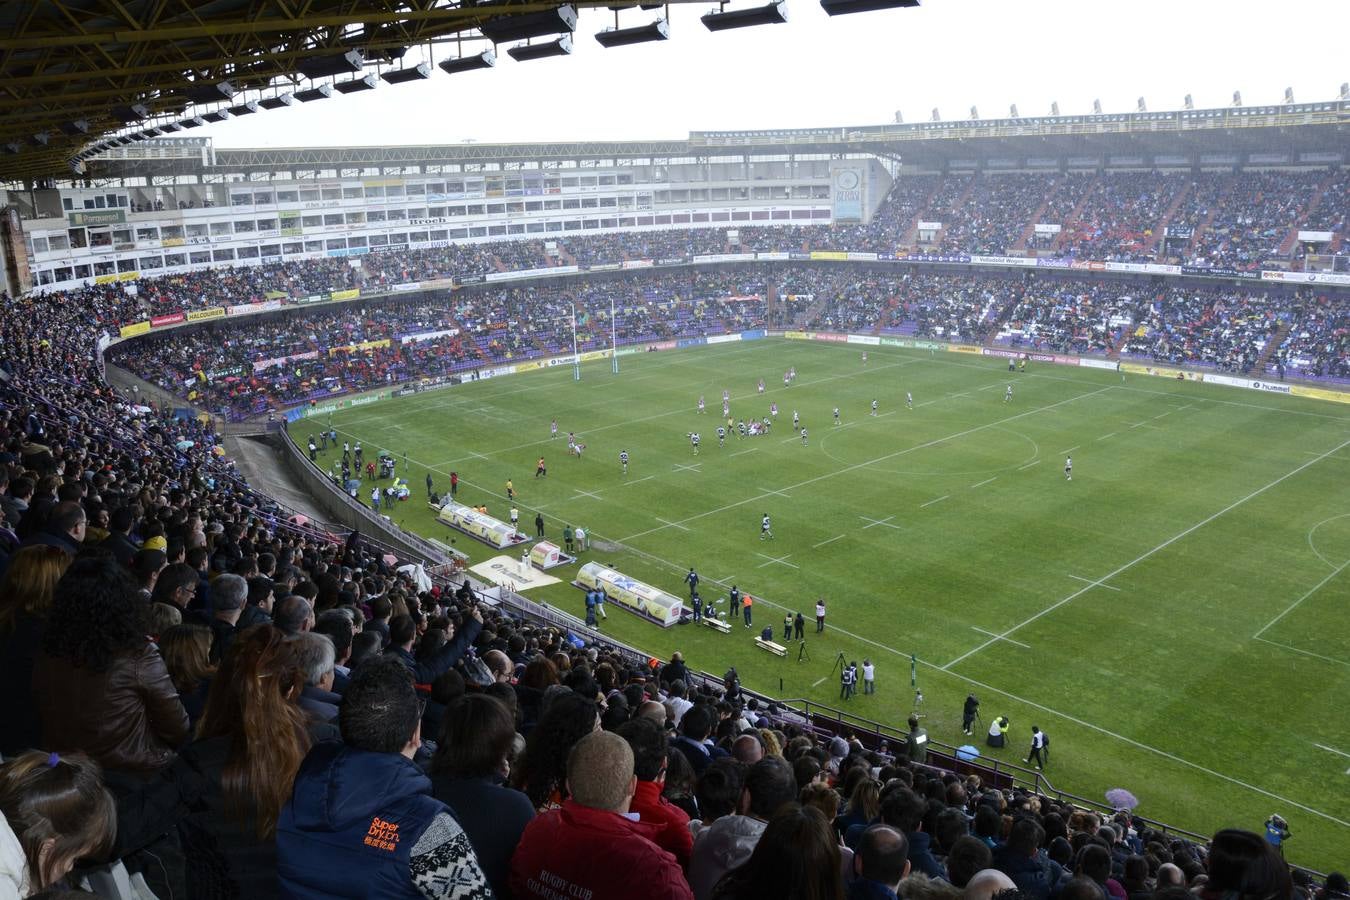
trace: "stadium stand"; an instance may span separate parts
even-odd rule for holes
[[[693,833],[691,858],[672,895],[695,896],[714,854],[724,870],[745,861],[760,837],[800,826],[764,804],[794,796],[835,823],[828,842],[869,859],[874,823],[903,835],[914,871],[961,890],[979,868],[996,868],[1027,896],[1175,897],[1174,887],[1312,900],[1260,835],[1226,829],[1207,839],[1053,792],[1036,772],[981,769],[930,743],[926,758],[897,731],[785,706],[675,662],[665,666],[518,597],[488,601],[470,579],[437,577],[428,585],[398,567],[409,560],[357,533],[302,524],[242,480],[224,453],[214,419],[128,401],[103,380],[102,335],[146,317],[359,289],[360,300],[317,308],[271,309],[258,316],[151,333],[117,345],[110,360],[206,409],[236,418],[262,415],[325,396],[568,350],[573,302],[581,347],[607,346],[612,300],[621,341],[637,343],[765,328],[772,304],[780,325],[923,336],[1109,356],[1116,352],[1246,373],[1264,357],[1302,377],[1349,379],[1345,300],[1322,291],[1177,279],[1095,279],[1086,276],[792,263],[578,275],[574,281],[475,286],[437,304],[423,296],[372,298],[395,284],[523,269],[729,252],[724,232],[708,229],[557,240],[513,242],[367,255],[359,271],[342,260],[311,260],[141,279],[134,296],[111,284],[9,299],[0,331],[0,511],[0,656],[10,683],[4,695],[0,809],[22,842],[44,826],[19,809],[35,778],[84,778],[90,805],[59,867],[27,862],[28,888],[50,888],[78,856],[103,854],[142,875],[159,897],[276,896],[323,879],[307,849],[314,825],[297,808],[329,772],[381,778],[422,727],[414,762],[432,775],[416,813],[440,829],[396,871],[353,860],[350,879],[413,878],[420,866],[449,865],[476,893],[521,883],[509,850],[557,821],[583,822],[604,800],[567,761],[594,727],[623,734],[632,751],[609,748],[608,764],[634,773],[649,808]],[[988,249],[1026,242],[1035,219],[1063,218],[1059,251],[1090,259],[1154,260],[1158,223],[1179,214],[1199,235],[1189,253],[1236,266],[1252,258],[1222,247],[1264,245],[1296,225],[1304,202],[1275,199],[1298,188],[1323,191],[1311,220],[1332,230],[1345,228],[1344,202],[1327,173],[1200,179],[1145,173],[1084,178],[932,178],[895,187],[877,226],[744,229],[740,245],[767,252],[896,247],[919,219],[942,221],[941,248]],[[332,829],[368,828],[385,809],[376,798]],[[626,723],[643,717],[658,726],[654,744]],[[1318,897],[1332,898],[1344,883],[1330,878]],[[827,875],[841,892],[854,870]],[[387,828],[366,837],[393,846]]]

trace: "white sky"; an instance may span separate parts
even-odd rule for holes
[[[613,14],[599,9],[580,13],[573,56],[517,64],[500,47],[497,68],[449,76],[437,69],[428,81],[398,86],[381,83],[376,90],[248,116],[202,130],[223,147],[416,144],[421,143],[685,138],[690,131],[889,123],[898,109],[908,122],[926,120],[936,105],[945,120],[965,118],[972,103],[984,118],[1004,117],[1014,101],[1023,116],[1044,115],[1056,99],[1063,114],[1087,113],[1096,97],[1107,112],[1132,111],[1140,94],[1152,109],[1178,109],[1189,92],[1199,107],[1227,105],[1235,88],[1248,106],[1279,102],[1289,86],[1299,102],[1332,99],[1350,75],[1350,1],[1260,3],[1241,0],[924,0],[921,8],[827,17],[815,0],[788,0],[789,23],[710,34],[697,19],[711,4],[673,6],[670,41],[606,50],[592,36],[613,22]],[[657,18],[662,13],[631,10],[620,19],[625,27]],[[760,5],[765,0],[735,0],[732,7]]]

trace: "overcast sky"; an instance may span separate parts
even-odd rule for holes
[[[1132,111],[1141,94],[1151,109],[1177,109],[1188,92],[1199,106],[1225,106],[1239,89],[1246,105],[1275,104],[1291,86],[1298,102],[1332,99],[1350,75],[1350,1],[1273,3],[1237,0],[923,0],[923,7],[828,18],[815,0],[788,0],[789,23],[712,34],[697,19],[711,4],[673,6],[670,41],[606,50],[592,36],[613,22],[613,14],[598,9],[581,12],[573,56],[517,64],[501,49],[497,68],[449,76],[437,69],[428,81],[398,86],[381,83],[376,90],[241,118],[199,131],[226,147],[289,146],[681,138],[696,130],[857,125],[891,122],[899,110],[907,122],[926,120],[936,106],[944,119],[965,118],[974,104],[983,118],[1003,117],[1014,102],[1023,116],[1044,115],[1056,99],[1063,114],[1086,113],[1099,98],[1105,111]],[[625,11],[621,25],[642,24],[661,13]],[[732,8],[755,5],[762,0],[734,0]]]

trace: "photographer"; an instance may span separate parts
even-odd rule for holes
[[[1290,838],[1291,834],[1286,821],[1279,814],[1272,814],[1264,824],[1264,832],[1267,842],[1278,851],[1283,858],[1283,843]]]
[[[979,715],[978,711],[980,703],[975,694],[971,693],[967,697],[964,703],[963,712],[963,733],[971,736],[974,723]]]

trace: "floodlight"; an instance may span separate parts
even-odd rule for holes
[[[507,53],[519,62],[551,57],[570,55],[573,49],[571,35],[563,35],[556,40],[541,44],[525,45],[516,46],[508,49]]]
[[[361,71],[364,63],[364,53],[357,48],[339,54],[307,58],[299,62],[297,66],[298,71],[310,79],[317,79]]]
[[[821,7],[829,16],[903,8],[911,8],[919,6],[919,0],[820,0]]]
[[[23,150],[22,145],[17,142],[10,142],[5,144],[6,151],[11,154],[18,154]]]
[[[456,74],[461,72],[494,67],[496,60],[495,50],[489,49],[480,54],[456,59],[447,59],[438,64],[440,68],[448,74]]]
[[[1010,118],[1015,119],[1021,118],[1020,117],[1017,105],[1015,103],[1010,105]]]
[[[1061,115],[1059,105],[1057,101],[1053,101],[1051,105],[1050,115],[1054,117],[1058,117]]]
[[[264,98],[260,100],[258,105],[263,109],[272,110],[294,105],[294,98],[292,94],[288,93],[284,93],[274,97]]]
[[[50,137],[49,133],[44,131],[33,134],[30,139],[35,146],[42,146],[44,147],[48,145]]]
[[[218,102],[222,100],[230,99],[238,92],[227,80],[218,83],[206,84],[196,84],[186,89],[182,94],[196,103],[205,103]]]
[[[230,118],[229,112],[223,109],[202,114],[201,118],[208,123],[213,123],[222,122]]]
[[[597,41],[603,46],[607,48],[637,44],[646,42],[667,40],[669,36],[668,20],[660,19],[645,25],[626,28],[618,28],[606,30],[596,34]]]
[[[778,24],[787,22],[786,0],[779,0],[766,6],[747,9],[709,13],[702,16],[701,20],[707,29],[714,32],[724,30],[761,25]]]
[[[243,103],[227,108],[230,115],[234,117],[256,113],[260,108],[257,102],[250,100]]]
[[[146,118],[150,115],[150,111],[148,107],[142,104],[136,104],[124,106],[113,106],[110,111],[113,116],[123,122],[130,122]]]
[[[1186,94],[1184,98],[1184,110],[1192,110],[1195,108],[1193,98],[1191,94]]]
[[[413,67],[395,70],[383,73],[381,79],[390,84],[401,84],[430,78],[431,66],[424,61]]]
[[[87,134],[89,130],[89,124],[87,120],[80,119],[60,125],[60,129],[63,133],[73,136],[81,134]]]
[[[182,130],[182,125],[176,122],[165,122],[157,127],[164,133],[174,133]]]
[[[494,43],[500,43],[523,40],[555,34],[574,32],[577,20],[577,12],[574,6],[566,4],[533,14],[501,16],[487,20],[480,27],[481,33]]]
[[[305,103],[328,98],[332,96],[333,90],[331,83],[324,83],[317,86],[301,91],[296,92],[294,96],[296,100]]]
[[[336,90],[344,95],[352,93],[374,89],[377,85],[377,80],[373,74],[368,74],[359,78],[342,82],[338,82],[333,85]]]
[[[205,120],[200,116],[190,116],[179,121],[179,125],[185,129],[190,129],[199,127],[205,124]]]

